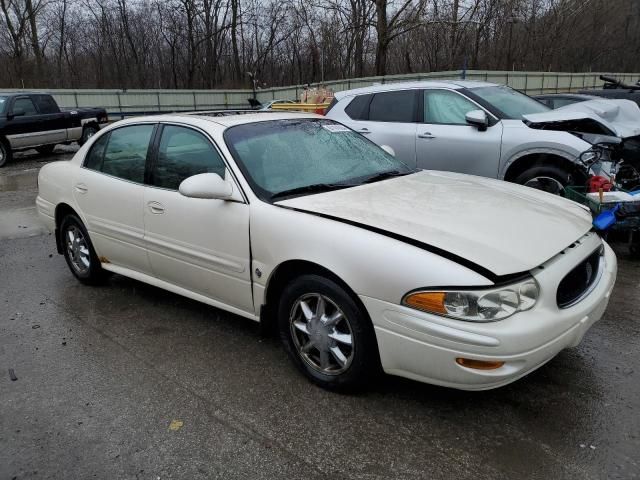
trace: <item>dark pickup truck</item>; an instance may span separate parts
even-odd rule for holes
[[[39,152],[43,154],[51,153],[57,144],[67,144],[74,142],[82,145],[102,127],[108,122],[108,117],[105,109],[97,108],[83,108],[61,109],[51,95],[42,93],[21,93],[0,93],[0,167],[4,166],[7,162],[11,160],[13,151],[35,148]]]

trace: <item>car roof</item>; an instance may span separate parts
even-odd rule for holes
[[[533,98],[565,98],[586,99],[598,99],[599,97],[592,95],[585,94],[565,93],[554,93],[552,94],[546,94],[534,95]]]
[[[387,91],[392,91],[409,89],[428,88],[444,88],[453,89],[472,88],[492,86],[498,86],[498,84],[480,81],[464,80],[426,80],[424,81],[412,81],[392,83],[378,84],[360,88],[342,91],[335,93],[335,98],[340,99],[349,96],[372,93]]]
[[[231,111],[215,110],[217,111],[208,111],[154,115],[129,118],[115,122],[119,125],[123,125],[141,122],[171,122],[184,123],[205,128],[213,126],[228,127],[236,125],[275,120],[279,120],[309,118],[312,119],[317,118],[321,119],[326,117],[315,114],[292,112],[252,111],[247,110]]]

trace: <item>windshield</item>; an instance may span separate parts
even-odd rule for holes
[[[7,97],[5,96],[1,96],[0,94],[0,113],[4,112],[4,111],[6,104]]]
[[[540,102],[517,91],[505,86],[490,86],[486,87],[479,87],[470,89],[471,92],[500,111],[503,118],[510,119],[522,119],[523,115],[546,112],[552,110]]]
[[[412,172],[410,168],[362,136],[335,122],[323,119],[285,119],[239,125],[227,129],[224,135],[226,143],[240,168],[257,195],[267,201],[285,197],[290,190],[292,195],[318,192],[335,188],[343,188]]]

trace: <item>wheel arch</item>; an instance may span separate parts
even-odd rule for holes
[[[55,221],[55,232],[54,232],[57,250],[59,254],[63,254],[63,250],[59,231],[61,223],[64,217],[70,214],[74,215],[81,219],[80,215],[76,211],[73,207],[66,203],[62,202],[57,205],[55,209],[54,217]]]
[[[304,275],[313,274],[327,278],[335,282],[349,294],[366,315],[370,322],[371,321],[364,305],[353,289],[338,275],[329,269],[311,261],[299,259],[292,259],[280,263],[271,273],[267,281],[263,301],[260,312],[260,318],[261,328],[263,332],[271,332],[276,324],[276,316],[278,301],[285,287],[294,279]]]
[[[547,165],[558,166],[571,174],[576,168],[576,163],[566,156],[556,151],[536,151],[532,152],[527,152],[510,160],[506,168],[503,178],[506,181],[513,182],[522,173],[531,168],[538,166],[545,166]]]

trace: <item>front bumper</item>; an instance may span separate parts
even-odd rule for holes
[[[487,323],[464,322],[422,312],[410,308],[364,296],[360,297],[368,311],[374,324],[382,365],[385,372],[428,383],[466,390],[481,390],[499,387],[512,382],[541,366],[565,348],[578,345],[586,332],[605,313],[616,278],[617,260],[611,248],[605,244],[603,273],[592,292],[570,308],[558,309],[555,297],[557,285],[572,268],[596,248],[600,241],[596,234],[587,234],[579,245],[568,249],[532,273],[540,285],[540,297],[534,309],[518,313],[502,321]],[[479,370],[463,367],[455,362],[458,357],[506,362],[496,370]]]

